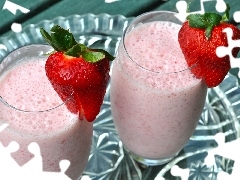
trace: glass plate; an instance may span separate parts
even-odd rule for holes
[[[178,172],[186,170],[188,179],[196,179],[200,180],[213,179],[217,179],[217,175],[221,172],[225,172],[231,174],[234,168],[234,160],[217,154],[214,158],[214,162],[210,166],[205,163],[205,159],[210,151],[214,149],[218,146],[215,135],[219,133],[223,133],[225,140],[225,144],[232,142],[239,137],[240,103],[240,97],[239,99],[240,89],[237,79],[233,75],[228,74],[225,79],[218,87],[208,90],[207,100],[201,118],[194,134],[184,148],[177,157],[170,162],[164,165],[153,167],[147,167],[133,161],[124,150],[115,130],[112,119],[111,113],[109,89],[111,88],[109,83],[100,113],[94,123],[94,127],[92,149],[90,154],[89,161],[83,175],[89,176],[92,179],[100,180],[111,179],[138,180],[153,179],[157,176],[156,180],[165,179],[179,179],[185,173],[174,174],[174,168],[178,167]],[[8,50],[0,49],[0,61],[10,52],[19,47],[30,44],[45,44],[38,29],[42,27],[48,31],[55,23],[70,30],[79,42],[95,48],[102,48],[114,55],[124,30],[132,19],[124,17],[120,15],[112,16],[105,14],[96,15],[90,14],[84,15],[74,15],[67,17],[58,17],[52,20],[45,20],[38,23],[30,25],[24,28],[21,33],[13,33],[6,37],[0,38],[0,43],[6,46]]]

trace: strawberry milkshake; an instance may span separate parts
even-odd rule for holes
[[[200,116],[204,106],[207,89],[205,82],[195,77],[191,72],[198,68],[198,63],[189,68],[178,44],[178,33],[181,27],[180,23],[173,13],[169,12],[153,12],[142,15],[134,20],[129,26],[124,34],[115,59],[113,63],[111,81],[111,99],[112,115],[119,137],[127,151],[132,155],[134,159],[147,165],[159,165],[167,162],[177,155],[187,142],[197,126]]]
[[[53,88],[46,76],[44,68],[47,56],[45,54],[52,50],[50,46],[42,45],[29,45],[21,48],[13,52],[4,59],[1,64],[0,75],[0,94],[2,101],[0,104],[0,120],[1,124],[8,123],[9,127],[0,134],[0,142],[6,147],[11,141],[15,141],[20,145],[20,149],[12,155],[16,162],[21,166],[28,162],[33,156],[27,149],[28,145],[32,142],[36,142],[40,147],[41,153],[43,160],[43,171],[60,172],[59,162],[64,159],[69,160],[70,165],[66,173],[71,179],[75,180],[79,179],[86,165],[90,151],[91,146],[92,130],[93,124],[84,120],[80,121],[77,114],[72,114],[67,108]]]

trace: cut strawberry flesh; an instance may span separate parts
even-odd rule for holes
[[[77,42],[72,35],[69,30],[66,30],[57,25],[51,28],[51,34],[49,34],[42,28],[39,30],[44,38],[55,50],[48,58],[45,65],[46,74],[53,87],[65,104],[71,113],[79,114],[79,119],[83,120],[84,118],[88,121],[93,121],[96,117],[100,110],[106,90],[107,84],[109,79],[110,61],[114,60],[114,57],[107,52],[103,50],[99,49],[93,49],[89,48],[84,45]]]
[[[106,88],[109,78],[109,69],[110,69],[108,60],[103,60],[99,62],[94,63],[90,63],[85,61],[81,58],[70,57],[65,55],[61,52],[57,52],[49,56],[48,60],[45,66],[47,75],[55,90],[59,95],[68,108],[70,112],[75,113],[75,114],[79,113],[79,119],[85,119],[88,121],[93,121],[96,117],[100,110],[101,105],[105,94]]]

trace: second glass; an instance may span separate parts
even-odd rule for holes
[[[189,140],[197,125],[204,106],[207,89],[205,82],[195,77],[192,72],[200,70],[197,63],[193,67],[188,67],[178,43],[178,32],[182,24],[173,12],[154,12],[146,13],[138,17],[129,25],[124,34],[120,43],[116,58],[113,63],[111,79],[111,92],[110,92],[112,115],[119,137],[125,148],[132,156],[136,160],[147,165],[159,165],[167,162],[174,158]]]

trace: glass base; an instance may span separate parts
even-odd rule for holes
[[[178,152],[175,154],[169,157],[158,159],[150,159],[142,157],[132,152],[125,147],[124,148],[126,151],[133,159],[134,160],[137,162],[147,166],[155,166],[162,165],[167,163],[177,156],[179,152]]]

